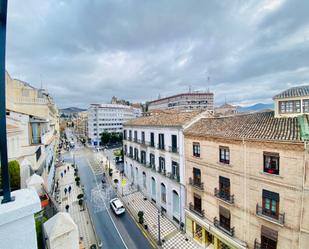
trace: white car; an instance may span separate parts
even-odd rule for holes
[[[125,209],[122,203],[118,198],[113,198],[115,199],[110,200],[110,205],[113,210],[117,216],[118,215],[119,215],[125,212]]]

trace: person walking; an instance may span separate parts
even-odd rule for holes
[[[69,172],[69,166],[68,164],[67,169]]]
[[[64,188],[64,192],[66,196],[67,193],[67,188]]]
[[[68,203],[65,207],[67,213],[69,211],[69,207]]]
[[[64,174],[66,174],[66,169],[64,169]]]
[[[63,178],[63,172],[61,172],[61,178]]]
[[[68,191],[70,195],[72,189],[71,186],[71,184],[68,188]]]

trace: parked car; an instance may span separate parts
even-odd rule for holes
[[[110,205],[116,215],[119,215],[125,212],[125,209],[122,203],[118,198],[113,198],[115,199],[110,200]]]

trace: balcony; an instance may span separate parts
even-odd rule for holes
[[[164,169],[159,168],[158,171],[158,173],[163,174],[161,175],[166,176],[166,170]]]
[[[256,205],[256,215],[271,222],[278,224],[283,226],[285,222],[285,213],[281,214],[282,213],[278,213],[278,215],[274,215],[270,213],[269,214],[269,210],[262,207],[257,204]]]
[[[172,180],[177,181],[175,182],[180,182],[180,176],[175,174],[169,173],[167,173],[167,176]]]
[[[194,207],[194,206],[191,201],[189,204],[189,210],[201,217],[203,218],[205,214],[205,211],[200,208]]]
[[[254,244],[254,249],[262,249],[261,244],[257,242],[257,239],[255,239]]]
[[[157,144],[157,149],[162,150],[164,151],[165,149],[165,145],[163,144]]]
[[[132,137],[129,136],[128,139],[128,141],[132,141]]]
[[[134,159],[135,161],[140,162],[141,161],[140,158],[135,156]]]
[[[169,146],[169,151],[168,149],[169,152],[179,154],[179,148],[177,147]]]
[[[232,237],[234,236],[234,227],[230,228],[223,226],[222,226],[216,216],[214,219],[214,226],[216,227],[225,233]]]
[[[141,164],[146,165],[146,160],[144,159],[145,160],[141,159],[140,162]]]
[[[214,193],[215,197],[216,197],[221,200],[223,200],[223,201],[228,203],[229,204],[234,204],[234,195],[230,195],[229,193],[225,193],[225,192],[218,190],[220,189],[215,188],[214,191]]]
[[[204,191],[204,183],[199,180],[195,179],[190,177],[189,180],[189,184],[197,189],[201,191]]]
[[[136,143],[138,143],[138,140],[135,136],[134,141]]]

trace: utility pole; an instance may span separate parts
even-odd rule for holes
[[[6,91],[5,76],[6,42],[6,34],[7,12],[7,0],[1,0],[0,11],[0,88],[0,146],[1,166],[2,178],[2,182],[3,196],[2,203],[6,203],[14,200],[11,195],[9,176],[8,162],[7,147],[6,121]]]

